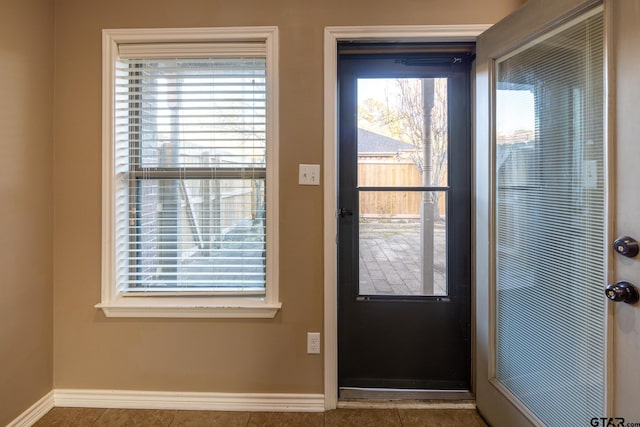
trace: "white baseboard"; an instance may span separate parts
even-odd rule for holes
[[[54,393],[52,390],[35,403],[15,419],[6,426],[8,427],[29,427],[36,423],[41,418],[54,407]]]
[[[56,407],[76,407],[150,409],[200,410],[223,411],[252,411],[275,412],[321,412],[325,410],[324,394],[298,394],[222,393],[194,392],[163,392],[116,390],[56,389],[53,392],[53,400]]]

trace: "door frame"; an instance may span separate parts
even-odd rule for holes
[[[323,238],[324,254],[324,390],[325,410],[336,409],[338,401],[337,301],[337,203],[338,187],[337,172],[338,128],[337,45],[339,41],[352,40],[402,41],[407,42],[475,42],[478,36],[492,25],[485,24],[469,25],[384,26],[339,26],[325,27],[324,34],[324,137],[323,141],[324,229]],[[472,311],[475,291],[472,280],[471,295]],[[472,372],[474,369],[474,346],[472,342]],[[472,339],[474,335],[474,317],[472,312]],[[472,89],[474,79],[472,69]]]

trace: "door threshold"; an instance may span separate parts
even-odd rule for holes
[[[476,409],[474,394],[465,390],[458,391],[442,390],[404,389],[372,388],[364,388],[344,387],[339,390],[338,408],[396,408],[419,409]]]
[[[371,400],[339,400],[337,403],[337,409],[456,409],[454,410],[468,409],[477,410],[475,400],[458,401],[454,400],[428,401],[430,400],[419,401],[389,400],[385,401]]]

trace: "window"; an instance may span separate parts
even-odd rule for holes
[[[132,30],[103,30],[103,254],[102,301],[98,306],[109,316],[144,317],[273,317],[279,309],[277,271],[277,29],[272,27],[252,28]]]

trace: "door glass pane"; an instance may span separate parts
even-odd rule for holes
[[[359,198],[359,295],[447,295],[446,220],[446,192],[408,191],[381,192],[375,191],[361,191]],[[432,215],[425,215],[425,208],[431,210]]]
[[[602,287],[606,280],[605,237],[605,177],[603,23],[602,13],[596,10],[574,21],[498,61],[496,71],[496,343],[496,377],[505,386],[546,425],[575,425],[604,414],[605,366],[605,300]]]
[[[360,295],[446,295],[446,191],[402,191],[401,187],[446,187],[448,165],[447,78],[420,78],[372,79],[358,79],[358,101],[357,170],[359,187],[399,187],[398,190],[362,191],[359,198],[360,232]]]
[[[446,186],[448,161],[447,78],[402,78],[400,79],[358,79],[358,186]]]

